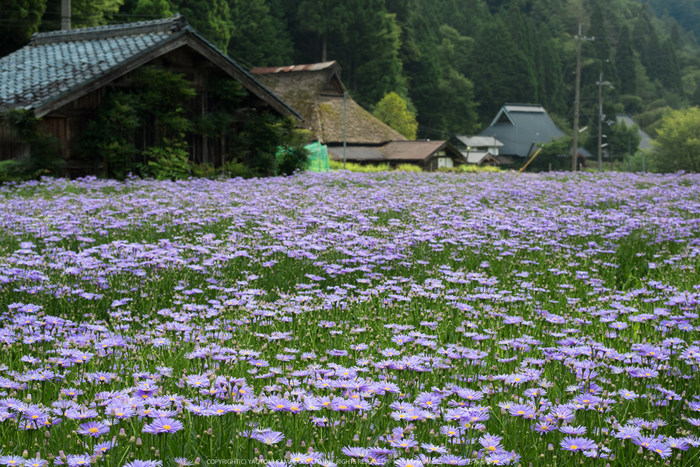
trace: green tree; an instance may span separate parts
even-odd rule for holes
[[[348,30],[347,41],[340,56],[340,61],[348,78],[346,84],[360,102],[371,103],[377,102],[388,92],[395,91],[404,96],[407,95],[407,86],[403,74],[403,64],[399,57],[401,31],[397,23],[394,15],[387,13],[382,0],[354,0],[360,8],[355,12],[352,27]]]
[[[0,28],[0,57],[8,54],[27,44],[34,33],[37,32],[47,5],[45,0],[5,0],[0,8],[0,24],[2,24],[2,28]]]
[[[377,105],[373,113],[373,115],[410,140],[416,139],[418,124],[414,114],[408,110],[406,101],[400,97],[397,93],[392,92],[385,95]]]
[[[228,0],[231,13],[231,21],[235,25],[228,48],[228,54],[234,59],[251,66],[279,66],[291,64],[293,60],[293,44],[285,23],[278,17],[272,15],[268,3],[264,0]]]
[[[320,58],[323,63],[328,60],[328,38],[329,34],[340,34],[342,42],[348,30],[348,26],[352,21],[352,14],[353,8],[352,1],[345,1],[341,2],[333,0],[301,0],[298,6],[297,15],[300,29],[317,35],[321,48]]]
[[[616,65],[620,82],[621,94],[626,95],[633,95],[637,93],[637,78],[635,66],[635,59],[628,26],[623,26],[620,31],[615,60]]]
[[[196,31],[207,39],[222,51],[227,51],[230,40],[234,33],[235,26],[231,18],[231,10],[227,0],[172,0],[174,6],[174,10],[185,16],[190,24],[194,27]]]
[[[694,172],[700,171],[700,108],[692,107],[687,109],[670,111],[664,117],[660,127],[657,131],[657,137],[653,145],[653,151],[651,157],[652,166],[656,172],[674,172],[682,170]]]
[[[700,80],[697,80],[695,90],[691,98],[690,103],[691,106],[696,106],[696,107],[700,106]]]
[[[537,83],[527,60],[513,42],[505,25],[499,17],[483,26],[476,38],[472,58],[473,63],[472,72],[469,77],[474,84],[475,94],[479,100],[479,116],[482,123],[493,119],[505,102],[534,103],[537,95]]]
[[[141,20],[148,18],[159,17],[166,18],[173,15],[172,9],[173,7],[171,3],[166,0],[137,0],[135,7],[132,14],[141,15],[144,17],[134,19]]]
[[[538,82],[538,65],[536,61],[538,49],[536,45],[536,27],[533,21],[521,12],[521,8],[523,8],[523,0],[512,0],[504,17],[504,22],[521,63],[521,67],[519,71],[519,79],[523,81],[531,90],[528,102],[535,103],[539,103],[542,96],[537,95],[541,87],[544,92],[544,83]]]
[[[568,110],[565,97],[565,90],[562,84],[563,78],[562,74],[561,59],[555,41],[551,35],[550,28],[544,23],[540,28],[538,35],[538,43],[540,44],[539,59],[543,75],[539,78],[543,83],[544,87],[544,94],[540,100],[542,105],[544,105],[550,112],[561,115],[565,115]]]

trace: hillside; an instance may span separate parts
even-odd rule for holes
[[[584,35],[597,38],[583,44],[582,99],[582,125],[597,126],[598,79],[601,72],[615,87],[605,91],[605,114],[630,113],[652,136],[665,109],[700,104],[700,49],[695,36],[700,33],[700,0],[350,0],[84,0],[73,0],[74,26],[133,21],[182,13],[202,34],[246,67],[338,60],[343,68],[343,79],[355,100],[369,110],[388,92],[395,91],[409,101],[409,107],[417,113],[420,137],[444,138],[456,133],[472,133],[491,120],[504,102],[541,103],[563,129],[569,128],[573,113],[576,31],[582,22]],[[0,11],[0,54],[6,54],[26,44],[32,32],[59,28],[60,0],[12,0],[12,9]]]

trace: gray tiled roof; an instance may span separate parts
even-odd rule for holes
[[[181,29],[183,23],[180,16],[169,19],[64,31],[56,31],[34,35],[29,45],[7,56],[0,59],[0,110],[10,108],[36,108],[85,83],[106,74],[124,63],[169,39]]]
[[[195,31],[180,14],[166,19],[34,34],[29,44],[21,49],[0,59],[0,110],[11,108],[37,109],[107,75],[152,50],[162,46],[187,33],[222,57],[246,79],[255,93],[272,97],[278,106],[303,121],[297,112],[262,85],[236,63]]]
[[[493,136],[503,143],[503,147],[499,151],[500,155],[526,157],[528,155],[533,143],[545,143],[565,135],[555,124],[543,108],[538,105],[516,104],[505,104],[490,126],[480,132],[478,136]]]

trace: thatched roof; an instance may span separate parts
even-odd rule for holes
[[[317,139],[325,144],[342,143],[344,118],[343,93],[345,89],[340,78],[341,67],[336,61],[313,64],[251,69],[250,73],[270,90],[297,111],[305,120],[305,126],[309,128]],[[356,103],[349,95],[347,101],[347,143],[358,145],[377,145],[406,138],[379,120]]]

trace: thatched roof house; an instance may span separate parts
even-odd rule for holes
[[[321,63],[280,67],[254,68],[250,72],[255,78],[292,107],[305,119],[304,127],[310,129],[317,140],[324,144],[330,145],[343,143],[343,134],[344,112],[343,95],[345,88],[340,77],[342,67],[335,61]],[[348,96],[347,101],[347,145],[382,145],[392,141],[406,141],[405,137],[382,122],[364,109]]]

